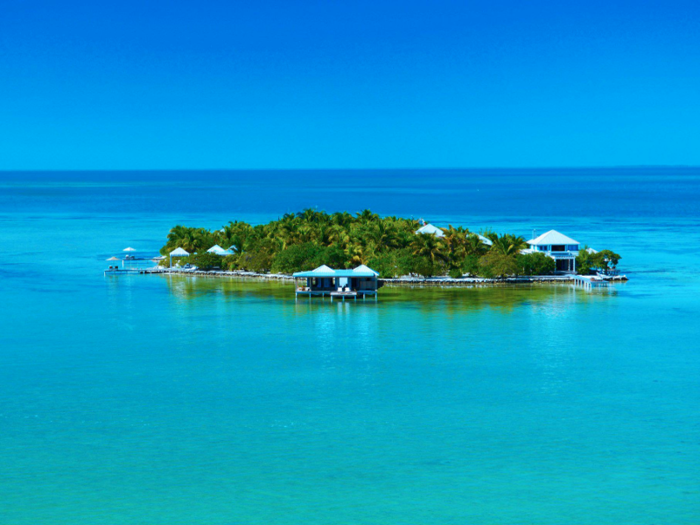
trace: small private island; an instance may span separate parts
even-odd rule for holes
[[[378,290],[383,286],[465,286],[528,283],[575,283],[590,287],[628,280],[616,270],[621,256],[610,250],[597,251],[555,230],[550,230],[528,241],[524,237],[510,233],[500,234],[487,229],[477,233],[462,227],[438,227],[423,220],[380,216],[368,210],[355,214],[346,212],[328,213],[308,208],[298,213],[289,213],[277,220],[255,226],[241,221],[231,222],[217,231],[177,225],[168,232],[167,242],[160,250],[161,256],[153,259],[127,255],[122,261],[122,268],[111,266],[104,274],[143,273],[175,273],[294,281],[296,296],[365,299],[369,296],[376,299]],[[158,262],[156,268],[124,269],[125,262],[138,260]]]
[[[328,213],[309,208],[298,213],[289,213],[277,220],[256,226],[235,220],[217,231],[178,225],[171,229],[156,261],[158,266],[140,273],[177,273],[216,276],[232,276],[290,280],[294,282],[296,295],[347,298],[376,298],[378,289],[385,285],[394,286],[408,285],[467,286],[509,283],[572,282],[591,286],[625,280],[616,269],[621,256],[610,250],[595,250],[555,230],[548,231],[530,240],[511,233],[501,234],[488,230],[476,233],[462,227],[438,227],[419,219],[380,216],[368,210],[355,214],[346,212]],[[122,271],[115,266],[104,273]]]

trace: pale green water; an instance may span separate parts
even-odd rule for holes
[[[700,518],[700,308],[697,260],[700,232],[692,207],[668,207],[658,217],[589,215],[585,217],[528,218],[525,203],[506,219],[445,209],[441,216],[460,224],[521,228],[554,226],[586,243],[619,250],[632,281],[609,292],[589,293],[567,286],[414,291],[382,288],[379,302],[335,303],[294,299],[290,286],[175,277],[103,277],[104,260],[129,245],[156,250],[170,225],[186,221],[214,227],[232,218],[264,219],[275,213],[264,207],[234,214],[241,200],[203,184],[198,202],[214,199],[216,211],[185,211],[180,216],[127,181],[109,181],[117,197],[96,182],[59,191],[42,183],[0,189],[0,216],[6,241],[0,272],[2,299],[0,368],[0,524],[192,524],[386,524],[476,523],[481,524],[696,524]],[[674,201],[661,178],[656,191]],[[669,236],[682,234],[684,245],[668,244]],[[225,197],[232,213],[219,211]],[[183,196],[175,187],[170,203]]]

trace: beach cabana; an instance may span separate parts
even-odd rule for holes
[[[296,295],[317,296],[325,297],[327,295],[331,297],[350,297],[356,299],[359,295],[364,298],[368,295],[377,295],[379,273],[364,265],[359,266],[354,269],[336,270],[324,265],[310,271],[293,273],[295,281]],[[300,285],[297,280],[303,281]]]
[[[172,267],[172,258],[175,257],[186,257],[190,255],[187,251],[180,247],[179,247],[174,250],[171,251],[169,255],[170,257],[170,265],[168,266]]]
[[[418,229],[415,233],[418,234],[423,234],[434,235],[437,237],[444,237],[445,235],[443,230],[433,225],[428,223]]]

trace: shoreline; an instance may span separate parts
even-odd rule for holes
[[[498,286],[518,284],[577,284],[576,280],[567,276],[550,275],[552,276],[524,276],[501,279],[490,279],[474,277],[455,278],[445,277],[433,277],[429,278],[413,277],[377,279],[381,286],[392,287],[464,287],[487,286]],[[238,278],[244,280],[253,280],[295,282],[291,275],[283,274],[266,274],[240,270],[234,271],[212,270],[208,271],[200,270],[189,271],[185,270],[175,270],[167,268],[157,268],[155,269],[146,269],[138,273],[149,274],[160,274],[214,278]],[[609,283],[623,283],[629,280],[624,276],[610,278]]]

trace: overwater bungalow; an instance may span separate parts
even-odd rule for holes
[[[522,253],[531,253],[540,252],[554,259],[556,264],[555,273],[575,273],[576,269],[576,261],[580,248],[579,242],[555,230],[551,230],[527,242],[532,248],[522,251]]]
[[[378,273],[365,265],[359,266],[353,269],[336,270],[324,265],[311,271],[297,272],[293,274],[295,285],[296,296],[317,296],[335,298],[350,298],[355,299],[359,296],[364,299],[367,295],[376,297],[378,288]]]

